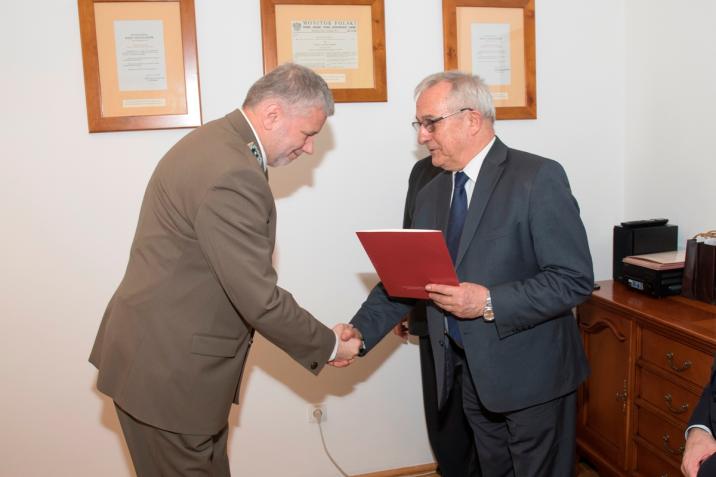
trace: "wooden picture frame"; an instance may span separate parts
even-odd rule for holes
[[[387,102],[386,62],[383,0],[261,0],[264,73],[268,73],[280,64],[290,61],[310,67],[324,78],[331,89],[335,102]]]
[[[446,70],[457,70],[480,75],[487,83],[493,95],[497,119],[533,119],[537,118],[536,97],[535,21],[534,0],[443,0],[444,48],[444,64]]]
[[[78,0],[89,133],[100,132],[193,127],[201,125],[201,115],[194,6],[194,0]]]

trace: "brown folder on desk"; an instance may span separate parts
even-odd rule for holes
[[[623,257],[622,262],[631,264],[654,270],[671,270],[683,268],[685,261],[685,251],[670,251],[655,253]]]
[[[374,267],[387,291],[390,296],[427,299],[428,295],[424,288],[429,283],[443,284],[457,286],[459,282],[442,232],[438,230],[399,229],[397,230],[368,230],[356,232]]]

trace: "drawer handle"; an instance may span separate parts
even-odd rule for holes
[[[666,354],[666,358],[672,370],[676,371],[677,372],[682,372],[690,368],[692,365],[691,361],[684,361],[683,365],[679,366],[675,365],[673,360],[675,355],[671,352],[667,352]]]
[[[677,414],[681,414],[687,411],[689,407],[688,403],[686,403],[682,404],[679,408],[674,408],[672,405],[672,398],[671,394],[668,393],[664,395],[664,399],[666,403],[667,407],[672,413]]]
[[[628,397],[627,385],[627,381],[625,379],[624,381],[623,388],[622,392],[617,392],[616,395],[616,400],[622,403],[622,412],[626,412],[626,405]]]
[[[662,436],[664,450],[673,455],[682,455],[684,451],[685,447],[684,443],[677,449],[672,449],[669,445],[670,435],[667,433]]]

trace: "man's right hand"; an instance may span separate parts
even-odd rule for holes
[[[335,367],[345,367],[352,363],[359,352],[362,342],[362,338],[359,331],[349,324],[338,324],[333,328],[338,344],[338,348],[335,359],[327,363]]]
[[[696,477],[702,462],[712,455],[716,453],[716,440],[707,432],[698,428],[693,428],[688,431],[688,435],[682,460],[681,470],[685,477]]]

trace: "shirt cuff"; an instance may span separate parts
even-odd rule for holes
[[[688,434],[691,429],[697,428],[702,430],[706,432],[710,435],[713,436],[711,429],[706,426],[697,424],[688,427],[685,432],[685,439],[689,438],[688,437]]]
[[[336,340],[333,351],[328,361],[332,361],[336,358],[338,349],[339,342],[338,341],[338,337],[336,337]]]

